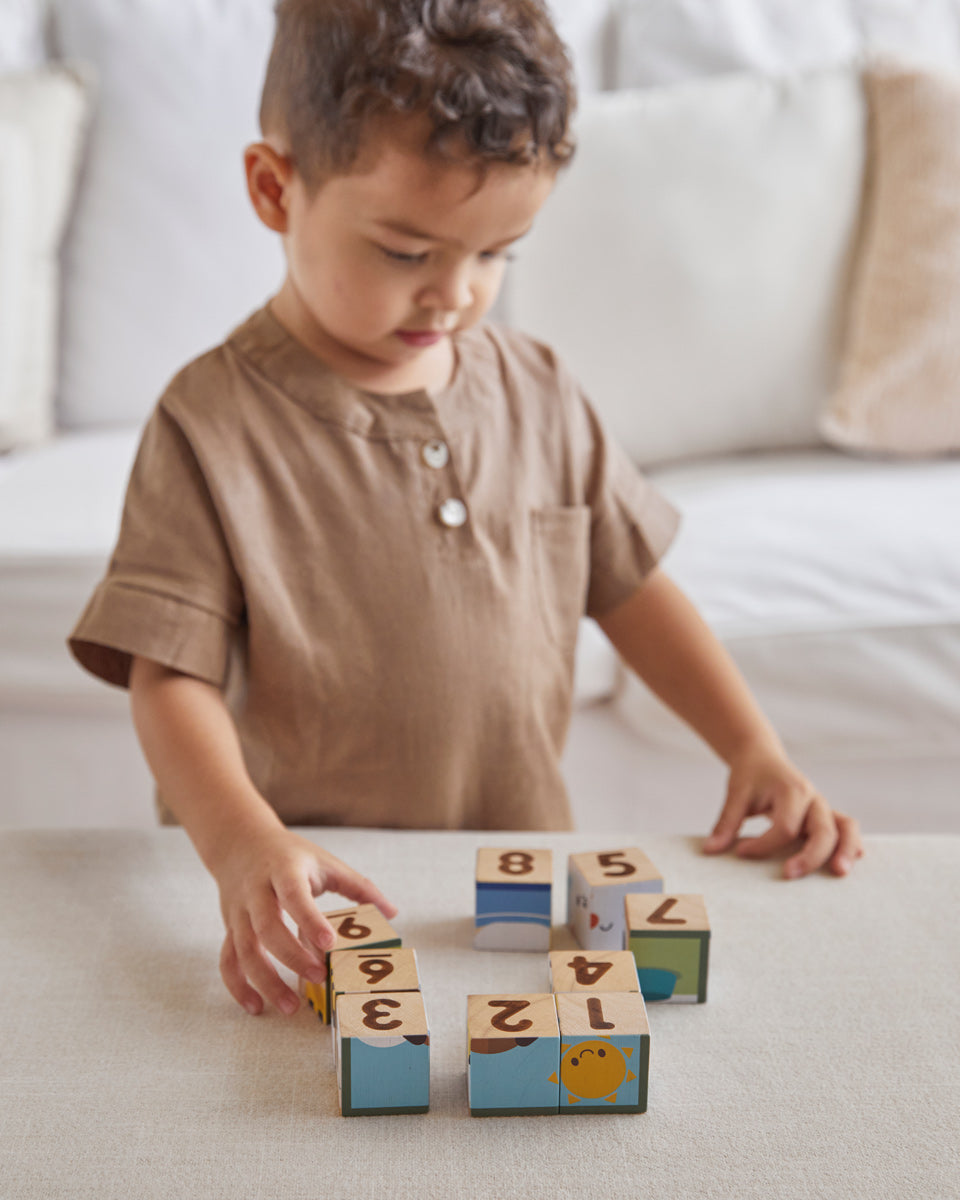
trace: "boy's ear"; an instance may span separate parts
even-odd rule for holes
[[[269,229],[281,234],[286,233],[288,226],[289,190],[294,174],[292,160],[265,142],[258,142],[247,146],[244,152],[244,164],[249,196],[259,218]]]

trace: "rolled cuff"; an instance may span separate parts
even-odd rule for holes
[[[138,655],[220,687],[224,684],[231,640],[232,622],[222,614],[183,599],[106,580],[99,585],[68,640],[68,648],[82,667],[108,683],[128,688],[133,655]]]

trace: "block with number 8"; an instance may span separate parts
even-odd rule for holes
[[[662,893],[663,879],[656,867],[638,847],[605,852],[587,852],[570,855],[568,866],[568,923],[581,948],[593,950],[615,950],[625,948],[624,900],[628,893]]]
[[[518,950],[533,951],[549,949],[551,926],[552,854],[550,850],[515,850],[499,848],[480,848],[477,853],[476,876],[476,908],[474,948],[484,950]]]
[[[352,908],[324,913],[337,935],[337,941],[325,957],[327,976],[323,983],[315,983],[301,978],[301,991],[310,1006],[325,1024],[331,1020],[331,992],[330,969],[331,954],[343,949],[363,947],[367,949],[397,947],[401,946],[401,939],[373,903]]]

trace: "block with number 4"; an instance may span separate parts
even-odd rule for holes
[[[569,856],[568,879],[568,923],[573,934],[583,949],[610,950],[624,949],[624,897],[630,893],[659,893],[663,891],[663,879],[657,869],[639,847],[612,851],[579,853]]]
[[[485,950],[520,950],[533,951],[549,949],[551,925],[552,856],[551,850],[514,850],[498,848],[480,848],[477,853],[476,876],[476,908],[474,948]]]
[[[635,958],[641,990],[647,1002],[666,1001],[702,1003],[706,1001],[710,930],[704,899],[699,895],[674,895],[653,896],[631,895],[625,899],[626,943]]]
[[[550,951],[549,959],[551,988],[553,992],[581,992],[586,991],[623,992],[640,992],[636,964],[632,953],[627,950],[601,951],[578,950],[574,951]]]
[[[601,993],[558,993],[556,997],[561,1043],[559,1113],[563,1114],[645,1112],[647,1107],[650,1034],[643,998],[638,992],[622,993],[605,992]]]
[[[430,1045],[428,1023],[421,993],[412,991],[384,994],[344,993],[338,997],[334,1013],[333,1032],[340,1110],[343,1116],[425,1113],[429,1106]]]
[[[468,1052],[467,1069],[469,1106],[472,1116],[546,1115],[557,1113],[559,1101],[559,1070],[560,1036],[554,997],[550,994],[474,995],[468,997]]]
[[[320,984],[301,979],[301,990],[308,1003],[322,1022],[328,1023],[331,1017],[330,955],[341,949],[363,947],[367,949],[397,947],[401,946],[401,939],[373,903],[352,908],[323,913],[337,934],[337,941],[325,957],[327,975],[325,981]]]

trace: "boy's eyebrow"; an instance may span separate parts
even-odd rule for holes
[[[386,219],[379,219],[377,224],[394,232],[420,240],[436,242],[444,240],[430,233],[419,229],[402,221],[397,221]],[[502,239],[504,243],[518,240],[527,234],[532,227],[532,223],[518,234]]]

